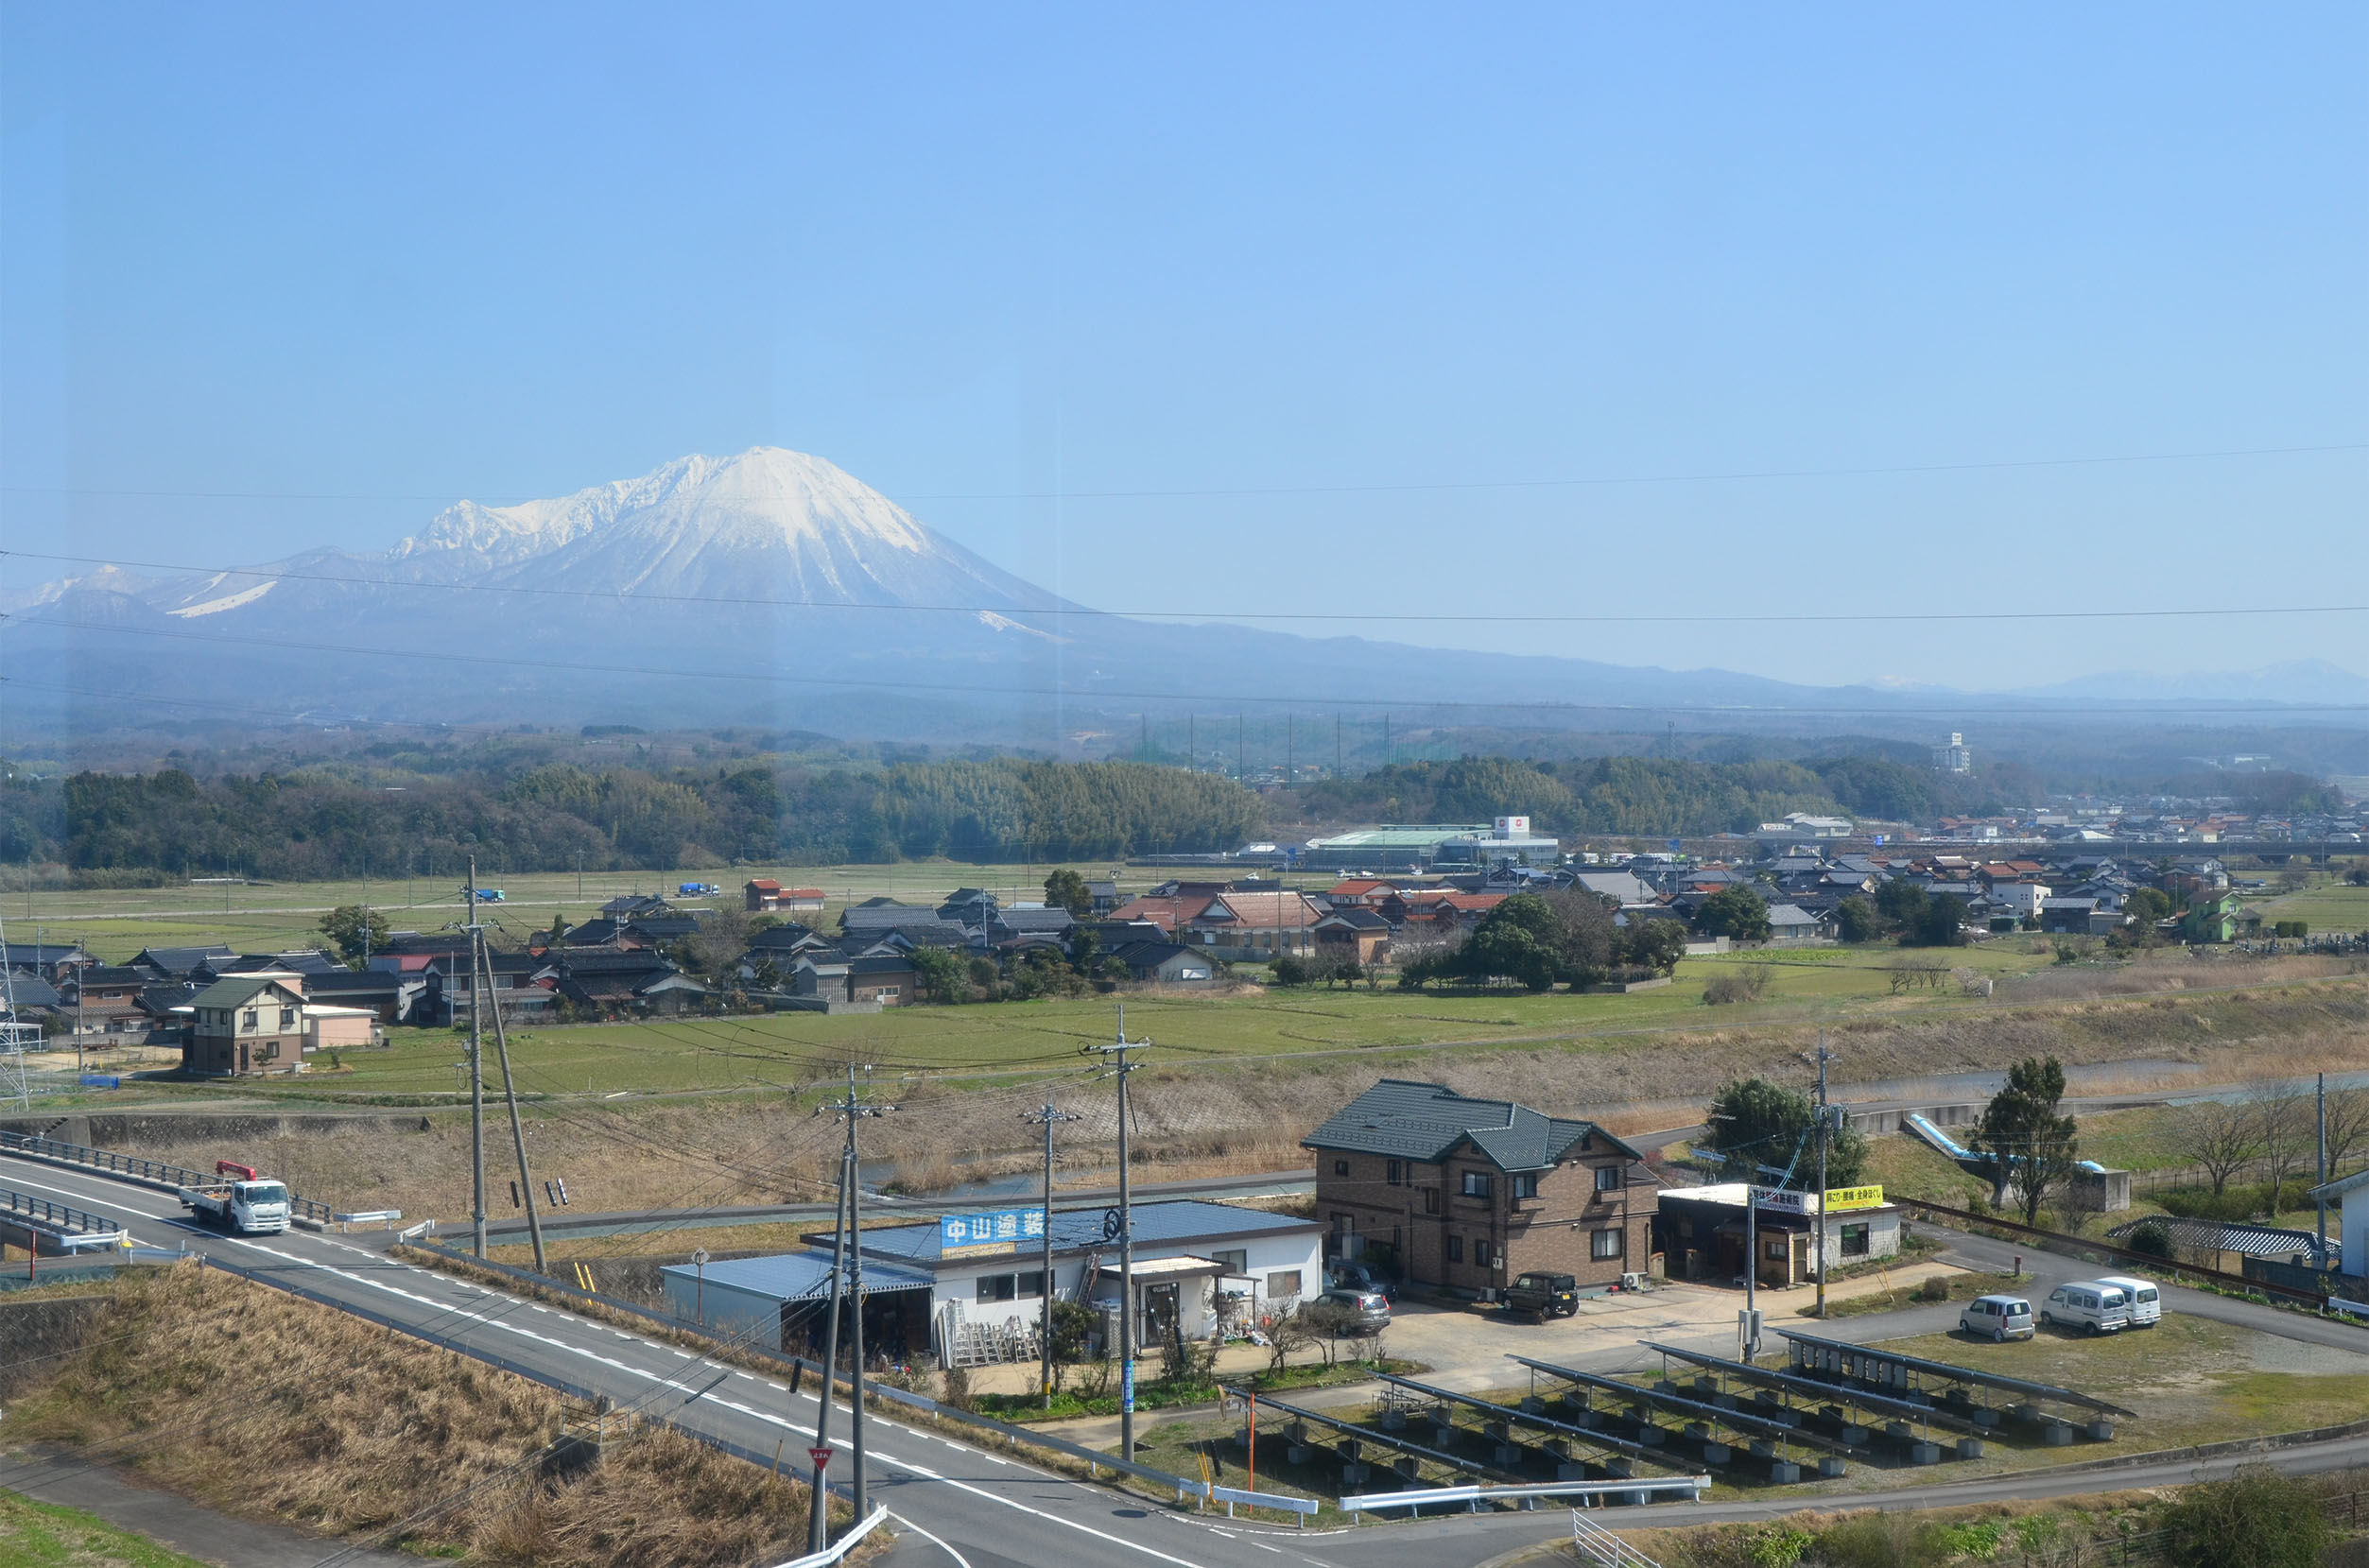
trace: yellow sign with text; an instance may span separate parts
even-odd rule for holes
[[[1827,1190],[1823,1196],[1823,1209],[1827,1213],[1868,1209],[1882,1206],[1885,1200],[1881,1185],[1869,1185]]]

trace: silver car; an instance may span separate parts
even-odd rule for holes
[[[1356,1317],[1354,1332],[1361,1334],[1378,1334],[1390,1324],[1391,1307],[1387,1298],[1377,1292],[1344,1287],[1326,1290],[1321,1300],[1330,1304],[1349,1309]]]

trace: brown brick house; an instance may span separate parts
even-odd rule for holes
[[[1574,1275],[1582,1289],[1616,1284],[1624,1272],[1647,1272],[1659,1188],[1635,1148],[1588,1121],[1554,1117],[1509,1101],[1468,1098],[1440,1084],[1384,1078],[1323,1123],[1302,1143],[1316,1155],[1316,1216],[1328,1226],[1327,1253],[1357,1257],[1376,1251],[1407,1281],[1472,1295],[1502,1287],[1524,1271],[1543,1270]]]

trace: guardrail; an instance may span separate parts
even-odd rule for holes
[[[1670,1478],[1616,1479],[1501,1486],[1470,1485],[1341,1497],[1339,1505],[1343,1512],[1373,1511],[1395,1508],[1408,1508],[1410,1516],[1420,1507],[1462,1502],[1477,1509],[1483,1503],[1558,1497],[1597,1498],[1685,1491],[1690,1500],[1699,1501],[1703,1489],[1711,1483],[1708,1474]]]
[[[114,1222],[64,1204],[0,1187],[0,1213],[18,1224],[45,1231],[63,1245],[71,1247],[86,1245],[112,1245],[121,1237],[121,1227]]]
[[[216,1175],[164,1163],[30,1134],[0,1130],[0,1152],[93,1170],[171,1190],[215,1183],[221,1179]],[[298,1217],[326,1223],[334,1217],[330,1204],[290,1194],[291,1213]]]
[[[1303,1520],[1321,1511],[1317,1499],[1268,1493],[1212,1485],[1208,1492],[1209,1501],[1226,1503],[1228,1518],[1233,1518],[1235,1505],[1296,1512]]]
[[[2132,1249],[2112,1243],[2052,1232],[1999,1217],[1927,1200],[1903,1197],[1897,1199],[1903,1209],[1945,1216],[1963,1223],[2006,1231],[2058,1249],[2107,1254],[2114,1259],[2162,1274],[2189,1276],[2267,1297],[2284,1297],[2325,1311],[2334,1300],[2325,1293],[2293,1287]]]
[[[848,1552],[883,1523],[889,1515],[885,1506],[880,1506],[846,1534],[839,1542],[821,1552],[806,1555],[777,1564],[773,1568],[827,1568],[841,1561]]]

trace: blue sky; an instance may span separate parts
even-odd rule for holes
[[[1997,8],[1907,14],[1895,8],[1173,9],[31,7],[0,10],[0,512],[10,547],[205,562],[265,559],[321,542],[380,549],[451,500],[559,493],[696,452],[776,443],[825,455],[1002,565],[1091,604],[1213,613],[1303,608],[1418,613],[2269,606],[2368,602],[2369,14],[2358,6]],[[1686,628],[1371,624],[1376,635],[1826,681],[1888,679],[1999,689],[2108,669],[2232,669],[2313,656],[2369,669],[2369,617],[2354,614],[2157,622]],[[1980,467],[2290,448],[2273,455]]]

